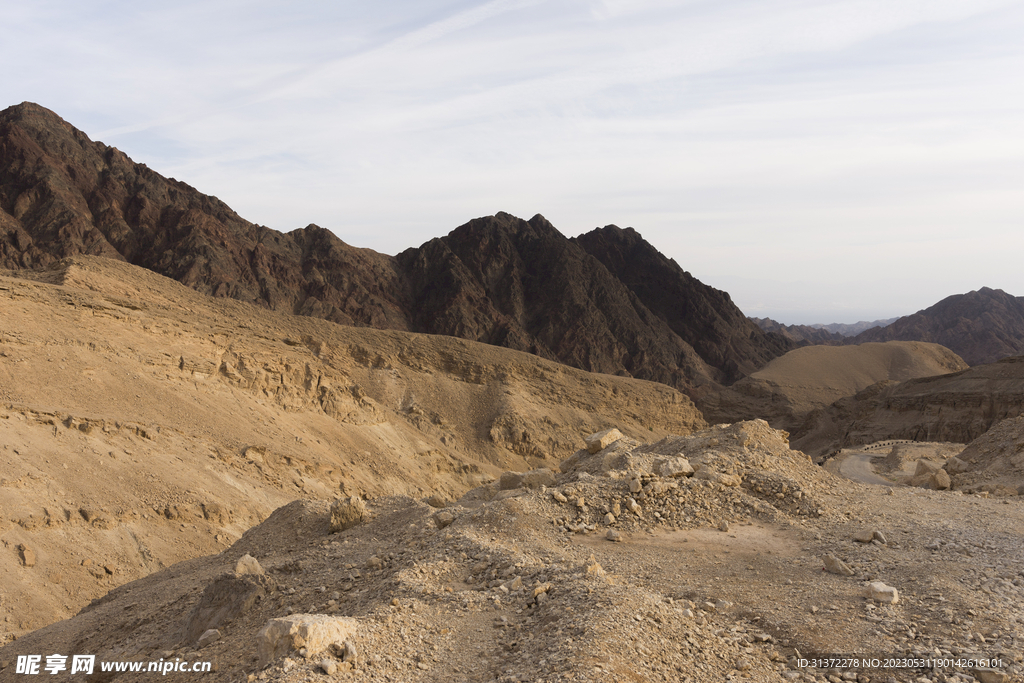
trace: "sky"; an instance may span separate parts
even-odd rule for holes
[[[0,0],[3,108],[27,100],[43,105],[89,135],[155,170],[220,198],[247,220],[286,232],[315,222],[350,244],[392,254],[442,235],[473,218],[504,211],[527,219],[540,212],[568,237],[610,224],[632,228],[704,283],[726,291],[747,315],[800,324],[874,320],[912,313],[948,296],[988,286],[1024,297],[1024,0],[544,0],[328,2],[211,0],[167,2]]]

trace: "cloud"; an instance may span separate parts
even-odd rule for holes
[[[1,46],[7,92],[48,105],[91,136],[116,145],[138,160],[218,196],[250,220],[286,229],[317,221],[351,243],[391,252],[425,241],[477,215],[506,210],[528,216],[541,211],[568,235],[612,222],[637,227],[651,242],[717,287],[739,268],[765,293],[792,267],[815,275],[857,271],[870,247],[886,252],[892,243],[927,251],[929,263],[956,264],[972,278],[994,272],[981,255],[955,239],[966,230],[979,241],[1016,240],[1024,186],[1024,140],[1018,125],[1024,99],[1021,3],[1004,1],[804,0],[643,1],[533,0],[395,2],[384,5],[215,1],[179,4],[23,4],[7,17],[10,39]],[[913,270],[941,299],[949,278],[923,263],[881,259],[880,282],[896,268]],[[1024,295],[1024,275],[1013,274],[1003,288]],[[1017,273],[998,255],[998,267]]]

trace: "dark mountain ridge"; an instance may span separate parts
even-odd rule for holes
[[[118,150],[92,140],[49,110],[29,102],[0,111],[0,268],[42,268],[75,253],[121,259],[175,279],[203,293],[348,324],[455,336],[526,351],[583,369],[659,381],[698,395],[701,386],[734,381],[794,346],[783,337],[765,333],[748,321],[725,293],[702,284],[632,231],[612,226],[569,240],[539,214],[527,222],[506,213],[475,219],[447,234],[393,257],[350,246],[316,224],[286,234],[245,220],[219,200],[134,162]]]
[[[978,290],[947,297],[930,307],[899,319],[886,327],[869,329],[850,339],[849,343],[859,344],[865,342],[898,340],[935,342],[952,350],[972,366],[994,362],[1007,357],[1024,354],[1024,297],[1015,297],[1001,290],[983,287]]]

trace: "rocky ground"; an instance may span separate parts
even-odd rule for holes
[[[583,450],[562,463],[566,472],[502,477],[442,509],[404,496],[370,499],[362,520],[343,505],[312,501],[289,503],[220,554],[180,564],[116,589],[72,619],[31,633],[0,650],[1,675],[7,679],[19,653],[96,653],[100,660],[213,662],[213,680],[294,682],[307,681],[838,681],[1020,681],[1024,635],[1024,513],[1018,497],[988,497],[905,487],[868,486],[838,478],[789,448],[784,434],[756,420],[645,444],[625,437],[592,454]],[[337,621],[335,642],[285,645],[267,658],[268,636],[260,633],[272,618],[311,619],[306,614]],[[904,662],[908,659],[960,659],[962,667],[814,667],[801,663],[828,654]],[[898,590],[896,603],[885,592],[865,597],[872,581]],[[1000,659],[998,671],[969,664],[971,657]],[[95,680],[151,680],[152,675],[125,673]],[[174,673],[175,681],[211,680],[211,674]],[[238,562],[248,554],[261,566]]]

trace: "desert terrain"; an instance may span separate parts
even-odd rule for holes
[[[93,655],[98,663],[91,677],[61,671],[54,680],[150,681],[161,673],[100,670],[100,662],[210,663],[210,672],[174,671],[165,675],[181,681],[837,681],[1011,681],[1024,672],[1024,512],[1019,501],[1020,421],[1006,420],[972,445],[865,443],[866,468],[887,483],[863,484],[842,471],[853,450],[820,466],[762,419],[708,426],[687,396],[662,384],[584,372],[519,352],[446,337],[348,327],[203,295],[166,278],[116,260],[74,256],[42,270],[4,272],[0,277],[2,433],[0,600],[0,680],[32,680],[17,672],[19,655]],[[951,489],[928,488],[937,475],[906,486],[922,462],[949,473]],[[846,663],[813,660],[843,654]]]

